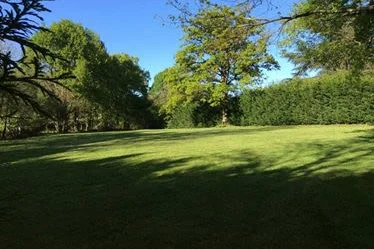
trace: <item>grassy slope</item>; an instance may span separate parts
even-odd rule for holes
[[[261,127],[187,130],[144,131],[67,135],[44,137],[0,143],[0,248],[273,248],[374,248],[374,129],[369,126],[309,126],[303,127]]]

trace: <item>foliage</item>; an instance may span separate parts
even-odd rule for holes
[[[64,85],[74,91],[88,98],[95,98],[95,92],[92,90],[103,77],[99,70],[103,68],[109,56],[104,45],[97,34],[81,25],[68,20],[63,20],[53,23],[49,28],[50,32],[37,32],[32,38],[33,42],[54,51],[58,55],[67,59],[63,61],[57,60],[52,60],[48,58],[43,62],[47,64],[48,71],[51,75],[63,72],[72,71],[78,78],[64,81]]]
[[[12,113],[12,117],[7,114],[2,118],[5,134],[8,130],[8,137],[12,135],[11,130],[19,130],[34,129],[38,131],[73,132],[100,130],[129,129],[158,127],[156,118],[147,97],[149,73],[140,67],[137,58],[124,54],[109,55],[104,44],[98,35],[81,25],[68,20],[62,20],[51,25],[48,32],[38,32],[34,34],[30,41],[38,46],[54,52],[56,56],[66,58],[62,60],[56,60],[51,57],[44,57],[40,59],[44,74],[52,78],[58,75],[63,75],[72,71],[76,77],[62,80],[59,85],[43,85],[51,94],[58,97],[59,101],[39,94],[34,89],[28,89],[29,95],[39,103],[52,119],[44,118],[42,123],[36,122],[37,126],[23,125],[36,123],[33,121],[40,120],[39,116],[27,116],[29,122],[8,122],[18,119],[21,114],[29,110],[22,105],[18,107],[16,113]],[[4,105],[11,106],[13,99],[3,97]],[[31,49],[27,49],[27,54],[37,57],[37,53]]]
[[[170,116],[167,125],[168,128],[182,128],[211,127],[215,126],[219,123],[220,117],[220,109],[216,107],[213,107],[206,103],[190,102],[182,104],[175,108],[173,112]]]
[[[190,106],[191,99],[187,100],[188,98],[186,92],[182,93],[183,91],[177,88],[178,84],[180,86],[183,79],[183,73],[179,71],[175,65],[174,67],[168,68],[159,73],[154,77],[154,81],[150,89],[149,93],[149,97],[152,104],[151,108],[154,117],[158,120],[158,128],[165,128],[169,122],[168,126],[177,127],[181,127],[192,126],[190,125],[181,124],[185,121],[180,121],[176,119],[170,123],[173,115],[180,112],[181,109],[186,110],[186,112],[181,111],[188,116],[181,119],[190,119],[189,114],[190,113],[185,106]]]
[[[106,50],[98,35],[80,25],[68,20],[62,20],[51,25],[48,33],[42,32],[38,32],[32,37],[32,41],[39,45],[54,51],[58,55],[67,59],[63,61],[56,61],[46,57],[43,61],[50,75],[58,74],[71,71],[77,78],[62,81],[63,87],[53,87],[51,90],[58,96],[61,101],[57,102],[50,100],[46,100],[47,104],[48,110],[54,118],[54,124],[57,132],[66,132],[71,130],[78,131],[95,129],[92,114],[99,107],[92,100],[98,97],[94,90],[104,77],[99,73],[108,57]]]
[[[20,138],[39,134],[39,132],[45,128],[46,123],[45,118],[33,111],[32,107],[22,102],[18,103],[11,97],[7,94],[3,93],[0,93],[0,134],[1,139],[12,138]],[[28,89],[28,94],[38,100],[37,94],[38,92],[34,89]],[[40,105],[43,106],[43,104],[39,102]]]
[[[120,128],[129,128],[133,126],[146,126],[145,122],[140,111],[145,113],[149,105],[147,98],[147,83],[150,75],[138,66],[138,59],[125,54],[109,55],[103,43],[97,34],[81,25],[68,20],[63,20],[50,26],[51,33],[38,33],[32,38],[35,42],[54,51],[64,57],[66,61],[45,60],[51,74],[69,71],[73,71],[77,79],[64,81],[64,85],[70,88],[72,92],[61,89],[55,89],[62,97],[64,101],[50,110],[57,116],[58,127],[62,124],[66,129],[59,127],[57,131],[79,130],[92,130],[103,129],[108,130]]]
[[[343,0],[335,0],[331,1],[319,0],[306,0],[297,3],[294,8],[292,14],[295,15],[299,13],[313,13],[315,14],[294,20],[287,25],[285,29],[285,33],[286,37],[282,44],[285,48],[284,55],[297,65],[296,73],[301,74],[312,69],[320,69],[334,71],[341,69],[348,70],[360,70],[373,66],[374,60],[374,40],[372,35],[374,32],[374,22],[373,13],[369,13],[369,7],[374,5],[374,1],[362,0],[349,1]],[[363,11],[355,14],[354,13],[361,10]]]
[[[171,116],[171,118],[168,123],[168,128],[192,128],[196,127],[196,118],[195,113],[196,115],[196,110],[198,107],[196,103],[188,103],[181,105],[176,108],[175,109]]]
[[[48,30],[40,26],[37,21],[43,20],[41,13],[50,11],[44,5],[42,0],[27,0],[22,1],[2,0],[0,3],[0,42],[4,45],[12,44],[16,47],[15,51],[2,49],[0,53],[0,92],[9,96],[17,106],[21,102],[32,107],[36,111],[48,115],[33,97],[33,90],[37,90],[50,97],[57,98],[47,87],[50,83],[59,84],[59,80],[72,77],[68,71],[61,74],[52,76],[46,75],[44,66],[39,59],[48,57],[57,60],[59,57],[52,53],[47,49],[30,40],[30,35],[34,32],[48,32]],[[28,50],[33,51],[36,56],[30,60]]]
[[[282,26],[282,30],[286,30],[285,34],[286,38],[282,43],[285,48],[284,55],[290,59],[297,65],[296,74],[302,74],[311,69],[316,69],[335,70],[339,69],[352,70],[356,73],[364,69],[373,67],[373,32],[374,0],[355,0],[351,1],[343,0],[334,0],[330,1],[322,0],[303,0],[297,1],[292,11],[289,15],[282,14],[280,10],[282,2],[278,2],[270,0],[233,0],[229,1],[221,0],[198,0],[194,1],[186,0],[168,0],[167,2],[176,9],[178,14],[170,17],[172,21],[182,25],[189,23],[189,19],[195,15],[196,11],[208,6],[213,7],[227,4],[240,9],[246,14],[249,20],[257,20],[252,23],[244,24],[249,28],[257,29],[259,26],[264,27],[274,27],[268,24],[278,23]],[[250,14],[254,9],[267,7],[268,13],[264,16],[251,16]],[[279,11],[275,15],[269,14],[273,9]]]
[[[107,76],[107,80],[101,87],[103,91],[105,91],[107,96],[96,101],[107,110],[118,114],[119,115],[131,116],[133,113],[145,109],[140,106],[146,101],[147,93],[147,88],[149,77],[149,73],[145,71],[139,66],[137,58],[124,54],[116,54],[111,56],[107,66],[106,67],[108,72],[103,73]],[[106,101],[110,98],[110,102]]]
[[[162,94],[161,92],[165,90],[166,83],[165,83],[168,72],[172,69],[170,68],[168,68],[159,73],[154,77],[154,81],[149,91],[149,95],[152,96],[156,97],[157,95]]]
[[[208,94],[200,88],[200,91],[192,92],[189,84],[186,84],[187,76],[181,71],[179,67],[175,66],[167,69],[155,76],[155,80],[150,92],[150,96],[154,107],[159,110],[158,112],[158,116],[166,121],[168,128],[176,128],[209,127],[219,125],[222,111],[219,106],[212,106],[206,101],[202,101],[201,97]],[[240,124],[240,115],[238,98],[234,96],[229,96],[228,113],[230,124]]]
[[[152,87],[150,90],[150,96],[153,102],[159,109],[161,115],[171,115],[177,107],[183,103],[187,103],[192,102],[198,100],[199,92],[192,90],[187,83],[187,78],[185,73],[181,70],[180,66],[176,65],[166,69],[155,76],[154,82]]]
[[[241,107],[243,114],[242,125],[285,125],[324,124],[345,124],[368,123],[374,123],[374,83],[372,74],[361,78],[356,78],[348,77],[346,72],[338,74],[326,75],[310,79],[306,79],[302,80],[298,79],[264,88],[249,90],[241,96]]]

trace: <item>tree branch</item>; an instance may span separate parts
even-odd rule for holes
[[[22,51],[22,55],[21,59],[14,59],[11,52],[0,52],[0,92],[5,92],[14,99],[16,104],[21,101],[30,106],[35,110],[48,116],[42,109],[39,103],[34,98],[33,94],[22,85],[26,85],[40,91],[47,96],[58,100],[58,97],[52,91],[48,89],[46,83],[51,83],[63,86],[60,81],[75,78],[71,73],[66,73],[55,77],[47,76],[48,72],[39,60],[40,57],[44,58],[48,57],[55,59],[65,60],[47,49],[42,47],[30,40],[30,35],[38,31],[44,31],[49,32],[49,30],[39,25],[37,20],[43,20],[39,13],[51,11],[45,7],[42,2],[47,0],[24,0],[20,1],[12,0],[0,0],[0,42],[12,42],[18,45]],[[29,60],[26,53],[34,53],[32,60]],[[25,71],[29,71],[27,74]]]
[[[337,11],[320,10],[318,11],[310,11],[302,13],[289,16],[282,16],[277,18],[269,19],[255,19],[259,22],[249,25],[250,26],[261,26],[273,23],[279,22],[283,22],[283,24],[290,22],[290,21],[302,18],[314,16],[329,15],[339,15],[349,16],[370,15],[374,15],[374,5],[369,5],[367,6],[355,8],[342,8],[341,10]],[[254,18],[250,18],[248,19],[252,19]]]

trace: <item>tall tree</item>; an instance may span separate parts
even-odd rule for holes
[[[59,56],[65,58],[65,60],[54,60],[48,57],[44,58],[45,72],[51,77],[68,72],[73,72],[76,78],[62,81],[64,87],[54,86],[49,89],[61,99],[60,103],[53,102],[49,104],[49,108],[54,118],[57,131],[61,132],[65,132],[73,126],[78,126],[75,120],[85,120],[85,128],[89,129],[94,127],[87,128],[91,122],[87,117],[96,107],[94,104],[101,98],[104,92],[98,88],[105,83],[107,77],[102,73],[109,58],[105,47],[97,34],[81,25],[68,20],[62,20],[52,24],[49,28],[50,32],[38,32],[32,37],[32,41],[40,46],[55,52]],[[87,106],[87,101],[92,102]]]
[[[111,55],[107,65],[107,71],[103,73],[107,76],[107,80],[101,88],[105,93],[105,97],[98,101],[107,111],[109,111],[123,121],[124,128],[129,128],[130,125],[136,123],[141,122],[142,114],[145,114],[147,108],[149,103],[147,98],[148,92],[149,73],[140,67],[138,58],[123,53],[121,54],[117,54]]]
[[[75,115],[74,121],[92,113],[92,109],[96,110],[96,119],[102,120],[100,125],[108,129],[112,129],[120,120],[124,123],[131,123],[135,117],[139,117],[139,112],[145,109],[147,96],[147,86],[149,77],[149,73],[142,69],[139,65],[137,58],[124,54],[109,55],[104,45],[99,36],[92,31],[80,25],[69,20],[63,20],[50,26],[51,33],[38,33],[33,37],[33,41],[40,45],[48,48],[54,51],[59,55],[64,57],[67,61],[44,60],[47,66],[51,75],[68,71],[72,71],[76,75],[75,79],[67,80],[62,83],[73,91],[69,92],[64,89],[59,88],[53,89],[63,96],[64,102],[57,108],[53,108],[61,119],[61,124],[65,124],[70,115]],[[89,108],[82,111],[82,106]]]
[[[184,32],[184,44],[181,50],[176,54],[177,62],[182,70],[186,73],[184,83],[190,89],[198,88],[209,94],[201,98],[214,106],[219,106],[222,111],[222,124],[228,124],[228,113],[229,95],[236,92],[242,86],[247,86],[252,84],[262,76],[264,70],[269,70],[279,67],[274,58],[267,52],[267,45],[268,37],[261,27],[252,28],[256,21],[247,17],[247,13],[245,8],[211,5],[207,5],[194,15],[185,20],[182,24]]]

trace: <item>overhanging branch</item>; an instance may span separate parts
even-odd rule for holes
[[[271,19],[255,19],[259,22],[252,24],[248,25],[251,26],[261,26],[269,24],[278,22],[282,22],[284,24],[297,19],[315,16],[336,15],[351,16],[370,15],[374,15],[374,5],[369,5],[367,6],[355,8],[342,8],[341,10],[335,11],[324,10],[312,11],[308,11],[303,13],[291,15],[292,16],[283,16]]]

